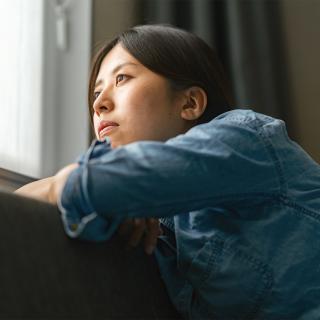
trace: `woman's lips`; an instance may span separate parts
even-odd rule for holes
[[[113,129],[117,127],[118,126],[109,126],[100,131],[99,135],[101,139],[102,139],[110,133]]]
[[[106,136],[110,134],[113,130],[119,126],[120,125],[114,122],[105,121],[101,121],[99,125],[99,126],[98,130],[100,139],[102,139]]]

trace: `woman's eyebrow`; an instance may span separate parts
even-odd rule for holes
[[[118,71],[123,67],[127,65],[139,66],[135,63],[131,62],[125,62],[123,63],[122,63],[118,65],[112,70],[111,74],[114,74]]]

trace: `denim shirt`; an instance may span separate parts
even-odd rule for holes
[[[108,144],[95,141],[81,160],[78,168],[71,173],[64,188],[59,204],[66,233],[71,237],[95,241],[104,241],[111,237],[123,219],[130,217],[160,217],[166,233],[160,237],[155,253],[161,273],[171,299],[178,310],[185,318],[203,318],[224,320],[235,319],[320,319],[320,167],[296,143],[289,139],[284,122],[249,110],[234,110],[219,116],[208,123],[196,126],[186,133],[164,142],[144,141],[132,143],[112,150]]]

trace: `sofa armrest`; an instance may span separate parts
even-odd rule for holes
[[[132,318],[147,319],[175,319],[179,317],[170,303],[165,287],[160,277],[154,257],[144,254],[142,246],[131,250],[126,249],[122,239],[116,236],[108,242],[102,243],[88,243],[70,239],[65,235],[57,207],[37,200],[26,198],[7,192],[0,192],[0,255],[1,259],[0,268],[0,319],[110,319],[117,318],[128,319]]]
[[[25,175],[1,168],[0,169],[0,186],[1,190],[5,190],[12,191],[24,185],[25,184],[35,181],[36,179]]]

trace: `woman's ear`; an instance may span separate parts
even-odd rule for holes
[[[207,95],[205,91],[201,88],[196,86],[194,86],[184,90],[184,103],[182,107],[181,113],[181,117],[186,120],[197,120],[204,112],[206,108],[207,104]]]

